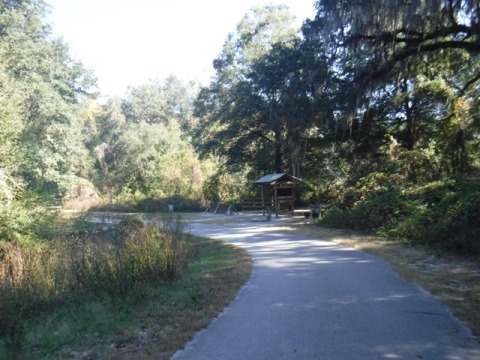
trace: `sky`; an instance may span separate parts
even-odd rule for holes
[[[151,79],[163,79],[173,74],[184,81],[195,80],[206,85],[213,74],[212,62],[218,55],[229,33],[234,32],[238,23],[249,10],[256,5],[277,4],[286,4],[297,18],[298,26],[307,18],[314,18],[314,0],[155,0],[45,0],[52,7],[47,21],[52,25],[53,35],[62,38],[70,47],[70,52],[74,59],[79,60],[89,69],[93,70],[98,80],[98,87],[103,96],[123,96],[129,85],[136,86],[146,83]]]

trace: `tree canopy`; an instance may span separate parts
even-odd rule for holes
[[[290,172],[307,180],[310,189],[303,189],[306,201],[328,201],[347,211],[368,213],[363,202],[374,196],[371,204],[376,205],[382,191],[421,192],[420,188],[437,181],[465,176],[477,179],[479,170],[479,51],[479,4],[475,1],[340,1],[318,0],[316,18],[304,22],[301,32],[285,31],[285,20],[277,27],[279,8],[271,7],[249,13],[229,37],[220,55],[214,62],[216,77],[209,87],[202,90],[197,100],[196,113],[200,118],[201,127],[198,146],[202,151],[224,155],[233,167],[248,163],[252,178],[268,172]],[[396,227],[399,214],[422,218],[423,192],[417,205],[405,205],[406,198],[398,198],[400,208],[393,209]],[[379,215],[379,228],[391,221]],[[268,32],[264,32],[266,18],[273,22]],[[464,202],[474,206],[477,193]],[[387,215],[391,209],[376,210]],[[372,214],[363,221],[374,221]],[[478,225],[468,213],[469,221]],[[466,221],[456,217],[452,222]],[[347,225],[355,227],[356,219]]]
[[[71,56],[67,44],[53,37],[45,17],[48,7],[42,0],[0,1],[0,211],[1,236],[12,239],[29,226],[18,224],[18,212],[38,206],[26,203],[46,199],[64,203],[89,196],[113,204],[120,202],[137,204],[162,199],[185,199],[200,204],[213,200],[238,202],[243,195],[253,193],[248,181],[269,172],[288,172],[305,180],[299,191],[299,203],[326,202],[332,205],[330,220],[340,226],[361,227],[366,223],[386,231],[402,229],[401,234],[444,234],[461,233],[454,239],[463,248],[478,249],[464,238],[478,231],[478,180],[480,169],[480,6],[477,0],[315,1],[316,17],[305,21],[300,29],[294,26],[294,16],[286,6],[274,5],[253,8],[242,18],[212,63],[216,75],[206,88],[173,76],[130,87],[124,97],[98,101],[94,74]],[[447,220],[438,221],[437,207],[450,213]],[[460,223],[466,230],[457,232]]]
[[[302,69],[302,59],[299,55],[300,35],[293,25],[294,17],[285,6],[269,6],[264,8],[255,8],[242,19],[237,27],[237,31],[229,36],[220,55],[214,61],[216,76],[210,86],[201,92],[197,102],[197,114],[203,122],[207,122],[212,131],[203,137],[205,149],[215,149],[229,158],[232,164],[249,162],[256,169],[267,169],[271,171],[279,171],[290,166],[295,174],[298,170],[297,154],[288,159],[288,154],[295,154],[300,151],[301,143],[299,126],[303,130],[308,124],[310,102],[303,86],[299,85],[303,80]],[[300,123],[303,117],[306,124]]]

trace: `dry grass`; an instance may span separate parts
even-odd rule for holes
[[[135,330],[125,331],[125,341],[120,340],[113,344],[100,358],[107,359],[170,359],[175,352],[185,346],[187,342],[191,340],[195,333],[208,326],[213,319],[233,300],[240,288],[249,278],[253,265],[252,257],[244,250],[215,240],[201,239],[199,244],[200,248],[198,258],[202,260],[194,264],[188,273],[176,284],[169,290],[170,295],[153,302],[135,314],[136,323],[143,324]]]
[[[99,285],[99,292],[93,291],[82,297],[68,296],[57,299],[53,290],[78,289],[78,285],[57,289],[56,282],[48,277],[57,264],[48,265],[60,257],[45,250],[38,253],[18,248],[8,243],[0,243],[0,359],[27,359],[155,359],[168,359],[191,339],[195,333],[204,328],[231,302],[241,287],[249,278],[253,265],[252,257],[244,250],[217,240],[205,239],[177,233],[176,221],[171,227],[165,228],[168,224],[163,223],[162,230],[143,228],[124,234],[121,248],[115,249],[116,239],[85,238],[80,247],[91,256],[91,261],[86,263],[86,268],[79,268],[81,275],[90,272],[94,285]],[[172,273],[174,281],[162,278],[163,265],[169,265],[171,260],[185,260],[181,248],[168,246],[173,240],[168,237],[166,243],[154,237],[141,236],[146,230],[174,233],[181,237],[181,244],[187,246],[189,262],[178,279],[177,273]],[[128,254],[142,261],[136,265],[125,268],[135,270],[135,278],[141,281],[131,292],[121,293],[117,289],[130,289],[131,274],[116,265],[129,265],[130,261],[122,256]],[[65,267],[57,272],[62,279],[78,278],[69,275]],[[153,270],[152,277],[141,277],[143,266]],[[164,251],[166,258],[157,263],[162,267],[155,267],[156,259],[153,255],[163,256]],[[27,304],[32,313],[18,313],[17,308],[24,308]],[[4,297],[6,288],[13,289],[9,298]],[[121,257],[112,259],[104,256],[110,254]],[[90,257],[81,256],[81,265]],[[107,276],[102,276],[102,270],[107,266]],[[20,297],[13,291],[18,287]],[[43,307],[37,310],[37,301]],[[95,245],[107,246],[104,250]],[[24,283],[29,286],[23,292]],[[116,277],[120,280],[117,286]]]

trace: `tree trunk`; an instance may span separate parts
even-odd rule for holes
[[[402,89],[405,95],[404,102],[404,108],[406,119],[406,137],[405,146],[408,150],[412,150],[415,146],[416,142],[416,133],[415,120],[413,115],[411,99],[409,94],[408,85],[408,79],[404,78],[403,80]]]
[[[282,139],[281,132],[279,128],[274,129],[275,141],[275,152],[274,169],[276,173],[280,173],[283,172],[283,168],[282,149]]]

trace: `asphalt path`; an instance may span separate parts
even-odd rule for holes
[[[192,234],[223,240],[246,248],[254,257],[255,265],[250,279],[229,307],[206,329],[198,333],[186,347],[174,355],[174,360],[189,359],[227,360],[246,359],[258,360],[299,359],[343,360],[354,359],[417,359],[480,360],[480,345],[467,327],[452,315],[448,308],[416,284],[403,281],[394,273],[388,263],[372,255],[330,242],[277,231],[263,223],[248,221],[223,225],[192,224]]]

